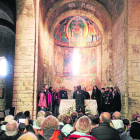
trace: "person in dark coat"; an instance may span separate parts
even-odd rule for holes
[[[78,112],[80,112],[80,109],[82,113],[85,114],[85,104],[84,103],[85,97],[84,93],[86,93],[82,90],[81,89],[81,85],[79,85],[78,84],[77,89],[74,93],[73,95],[73,99],[75,99],[76,105],[76,112],[80,113]]]
[[[12,120],[8,122],[6,126],[6,132],[4,133],[0,136],[0,140],[17,140],[20,136],[21,135],[18,130],[18,123],[14,120]]]
[[[120,112],[121,110],[121,100],[120,93],[118,92],[116,87],[112,88],[115,90],[112,92],[112,99],[111,100],[113,112],[117,111]]]
[[[62,86],[62,90],[60,90],[60,98],[63,99],[68,99],[67,91],[66,91],[64,86]]]
[[[86,87],[83,87],[83,89],[85,92],[85,99],[90,99],[90,95],[89,92],[86,91]]]
[[[112,99],[109,89],[109,87],[106,87],[105,90],[105,111],[107,112],[111,112],[112,111],[111,100]]]
[[[101,112],[101,100],[100,99],[101,95],[100,91],[97,86],[94,86],[92,91],[91,98],[92,99],[96,100],[97,102],[97,106],[99,107],[97,107],[99,115]]]
[[[105,88],[102,88],[101,91],[101,98],[100,96],[101,102],[101,112],[105,112],[106,111],[105,108]]]
[[[100,121],[99,126],[92,129],[91,131],[91,135],[97,139],[98,140],[120,140],[120,138],[119,134],[117,130],[111,127],[109,123],[110,123],[111,116],[110,115],[108,112],[103,112],[100,116]]]

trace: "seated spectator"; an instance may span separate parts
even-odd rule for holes
[[[8,122],[6,126],[6,132],[4,133],[0,136],[0,140],[17,140],[20,136],[18,129],[18,123],[14,120],[12,120]]]
[[[25,116],[23,112],[19,112],[15,115],[14,120],[16,120],[18,122],[19,119],[25,118]]]
[[[50,116],[48,115],[53,115],[51,111],[46,111],[45,116],[46,117]]]
[[[91,125],[92,128],[97,127],[99,124],[99,117],[96,115],[88,115],[88,116],[90,119],[92,124]]]
[[[72,124],[74,124],[77,119],[78,115],[78,113],[76,112],[72,112],[71,115],[72,120]]]
[[[45,119],[45,112],[43,111],[39,111],[37,115],[37,117],[44,117]],[[36,125],[36,120],[34,120],[33,123],[33,125]]]
[[[45,112],[43,111],[39,111],[37,115],[37,117],[45,117]]]
[[[57,118],[59,122],[59,129],[61,130],[62,129],[64,125],[63,120],[64,120],[64,116],[63,115],[59,115]]]
[[[63,120],[64,125],[62,129],[61,130],[65,135],[66,137],[69,133],[70,135],[70,133],[73,129],[72,124],[72,118],[69,116],[65,116]]]
[[[62,140],[63,140],[63,138],[60,131],[58,130],[59,128],[59,123],[57,118],[51,115],[47,117],[46,117],[42,123],[41,124],[42,132],[41,130],[40,135],[37,135],[38,139],[43,139],[44,136],[44,140],[46,139],[53,140],[57,139]]]
[[[109,123],[110,123],[111,116],[110,115],[108,112],[105,112],[101,113],[100,117],[100,121],[99,126],[92,129],[91,131],[91,135],[97,139],[98,140],[120,140],[120,138],[119,134],[117,130],[111,127]]]
[[[36,121],[36,125],[33,125],[33,128],[35,132],[35,134],[39,134],[41,130],[41,124],[44,120],[46,118],[42,117],[38,117]]]
[[[127,126],[127,130],[130,126],[130,124],[128,119],[123,119],[123,122],[124,124],[126,128]]]
[[[123,121],[121,120],[121,116],[120,112],[117,112],[117,111],[113,113],[112,118],[113,118],[111,122],[112,122],[113,126],[119,133],[120,134],[121,134],[126,131],[127,131],[127,129],[124,125]]]
[[[32,132],[28,132],[24,134],[19,137],[18,140],[38,140],[35,134],[31,133]]]
[[[6,125],[9,121],[14,120],[14,117],[11,115],[7,115],[9,116],[6,116],[3,123],[1,127],[1,130],[6,131]]]
[[[131,123],[130,132],[130,136],[134,139],[140,139],[140,123],[136,121]]]
[[[83,116],[81,117],[77,120],[76,127],[76,131],[70,135],[67,139],[68,140],[75,140],[79,138],[83,138],[81,137],[85,138],[89,138],[91,140],[96,140],[93,136],[89,135],[89,134],[91,130],[91,121],[87,116]]]

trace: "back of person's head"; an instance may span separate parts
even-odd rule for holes
[[[72,120],[71,116],[64,116],[63,122],[65,126],[65,124],[72,124]]]
[[[45,116],[46,117],[50,115],[53,115],[52,112],[48,111],[46,111]]]
[[[51,115],[47,117],[46,117],[42,123],[41,124],[41,128],[44,129],[48,128],[53,130],[57,130],[59,127],[59,122],[57,118]]]
[[[19,137],[18,140],[38,140],[35,134],[31,132],[28,132],[24,134]]]
[[[107,112],[103,112],[102,114],[101,112],[100,119],[100,123],[109,123],[111,119],[111,117],[109,113]]]
[[[15,115],[14,120],[16,120],[17,121],[22,118],[25,118],[25,116],[23,112],[19,112]]]
[[[26,111],[24,112],[25,118],[30,118],[30,112],[29,111]]]
[[[88,115],[88,116],[92,123],[92,125],[99,124],[99,117],[96,115]]]
[[[43,117],[38,117],[36,121],[36,126],[41,128],[41,123],[43,122],[45,118]]]
[[[5,117],[4,122],[8,122],[15,119],[14,118],[12,115],[11,115],[9,115]]]
[[[140,123],[136,122],[132,122],[131,124],[130,131],[130,136],[134,139],[140,139]]]
[[[37,117],[45,117],[45,112],[43,111],[39,111],[37,115]]]
[[[128,119],[123,119],[124,126],[125,124],[126,126],[130,124]]]
[[[74,123],[76,120],[78,116],[78,113],[76,112],[72,112],[71,114],[72,122]]]
[[[113,120],[121,119],[121,115],[120,112],[116,111],[117,112],[114,112],[112,116]]]
[[[83,116],[85,115],[81,112],[79,113],[78,114],[77,119],[78,119]]]
[[[84,115],[84,116],[81,117],[77,120],[76,125],[76,130],[83,133],[89,133],[91,129],[91,121],[88,117]]]
[[[58,115],[57,119],[58,119],[59,122],[63,122],[64,116],[65,115]]]
[[[8,122],[6,126],[6,135],[8,136],[12,136],[17,135],[18,131],[18,123],[14,120],[12,120]]]

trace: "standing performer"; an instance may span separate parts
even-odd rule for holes
[[[84,101],[85,97],[84,92],[85,91],[81,90],[81,85],[78,85],[77,88],[78,89],[74,92],[73,99],[75,99],[76,103],[76,112],[80,113],[78,112],[80,112],[80,109],[82,113],[85,114],[85,106]]]
[[[52,112],[52,96],[50,92],[49,93],[49,89],[48,85],[45,85],[47,98],[47,102],[48,110]]]
[[[39,97],[39,101],[38,105],[40,108],[40,110],[44,110],[42,111],[46,112],[47,103],[46,102],[46,97],[44,92],[46,92],[46,91],[45,87],[44,89],[42,89],[40,94],[39,95],[40,99]]]
[[[67,92],[68,91],[66,91],[64,86],[62,86],[62,90],[60,92],[60,98],[63,99],[68,99]]]
[[[97,102],[97,107],[99,115],[101,114],[101,105],[100,101],[101,103],[100,96],[100,91],[97,86],[94,86],[92,91],[91,98],[91,99],[95,99]]]
[[[117,89],[117,87],[112,88],[115,90],[112,92],[112,102],[113,112],[117,111],[120,112],[121,110],[121,99],[120,94]]]
[[[54,102],[54,115],[56,118],[59,114],[59,110],[60,100],[61,99],[60,96],[59,88],[56,88],[56,91],[54,93],[54,98],[53,96]]]

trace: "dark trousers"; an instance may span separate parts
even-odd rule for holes
[[[54,108],[54,115],[56,118],[59,114],[59,105],[56,105],[55,103]]]
[[[77,113],[82,112],[84,115],[85,113],[85,105],[83,104],[76,104],[76,112],[79,112]]]

